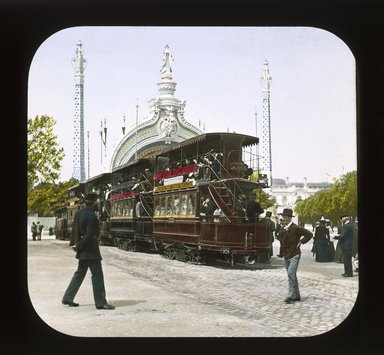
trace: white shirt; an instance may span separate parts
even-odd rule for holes
[[[288,225],[284,226],[284,229],[287,230],[288,230],[291,225],[293,222],[291,221]]]

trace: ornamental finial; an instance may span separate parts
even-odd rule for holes
[[[163,55],[163,65],[160,71],[163,74],[168,74],[172,73],[172,64],[173,60],[174,60],[171,52],[170,52],[168,44],[167,44],[164,50]]]

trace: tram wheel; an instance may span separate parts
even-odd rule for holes
[[[173,246],[169,245],[166,245],[163,252],[164,257],[168,259],[175,260],[176,258],[176,251]]]
[[[248,255],[244,257],[244,263],[248,265],[252,265],[256,263],[256,257],[252,255]]]

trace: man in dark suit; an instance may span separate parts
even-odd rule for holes
[[[340,247],[342,251],[344,266],[344,274],[341,275],[344,277],[353,277],[352,260],[353,239],[354,235],[354,227],[350,221],[350,217],[346,215],[340,216],[342,225],[340,234],[334,237],[334,239],[339,240]]]
[[[74,307],[80,306],[73,301],[80,287],[89,268],[92,275],[92,280],[93,294],[96,308],[110,310],[116,307],[107,303],[106,296],[103,273],[101,262],[102,258],[100,253],[98,235],[99,237],[99,221],[95,212],[99,206],[99,201],[96,193],[88,193],[85,198],[85,207],[78,212],[78,216],[74,219],[74,223],[79,223],[73,226],[73,231],[79,230],[80,238],[74,238],[76,244],[72,247],[76,252],[76,257],[78,260],[78,266],[63,297],[62,304]]]
[[[293,212],[291,209],[284,209],[282,214],[280,213],[284,227],[279,234],[281,244],[280,253],[284,258],[284,262],[288,277],[288,296],[284,302],[290,304],[301,300],[297,275],[297,271],[301,255],[300,245],[308,242],[312,238],[313,234],[308,230],[299,226],[292,222]]]
[[[273,250],[274,234],[276,227],[275,222],[271,220],[272,213],[271,211],[267,211],[262,221],[265,225],[266,224],[269,237],[268,241],[270,245],[269,257],[271,257],[273,254]]]

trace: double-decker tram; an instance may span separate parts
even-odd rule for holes
[[[111,174],[111,191],[109,196],[110,208],[110,235],[117,247],[124,250],[137,251],[154,251],[154,247],[152,235],[153,227],[152,217],[153,211],[153,180],[154,158],[142,158],[126,164],[114,169]]]
[[[55,214],[56,215],[55,230],[56,239],[66,240],[70,239],[74,217],[77,210],[79,210],[82,206],[86,187],[84,181],[73,186],[68,189],[67,201],[67,205],[60,208],[56,209]]]
[[[100,224],[100,230],[99,239],[101,245],[108,245],[113,246],[114,244],[113,240],[110,234],[110,205],[109,196],[111,188],[111,173],[105,172],[90,178],[85,182],[85,193],[94,192],[98,193],[100,203],[98,213]]]
[[[206,133],[161,150],[155,154],[155,171],[153,176],[154,186],[153,235],[155,247],[167,258],[203,264],[212,259],[219,259],[227,261],[232,265],[236,263],[252,263],[263,260],[268,254],[268,235],[266,226],[259,222],[256,212],[246,213],[255,201],[252,193],[266,186],[258,182],[256,165],[257,161],[251,154],[247,157],[247,149],[258,144],[258,137],[233,133]]]

